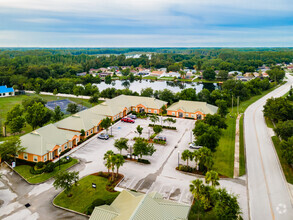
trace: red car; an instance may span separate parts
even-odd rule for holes
[[[121,120],[122,122],[135,123],[135,121],[133,119],[129,118],[122,118]]]

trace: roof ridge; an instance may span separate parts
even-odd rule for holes
[[[142,204],[145,200],[147,198],[147,194],[145,194],[143,195],[143,199],[141,199],[141,200],[138,204],[136,208],[133,212],[129,219],[132,220],[133,220],[136,214],[140,208]]]

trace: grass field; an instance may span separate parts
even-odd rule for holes
[[[59,97],[46,95],[28,94],[26,95],[21,95],[10,97],[1,98],[0,101],[0,110],[1,108],[0,115],[0,124],[1,130],[2,132],[2,127],[6,118],[6,114],[17,104],[21,104],[24,99],[28,97],[40,97],[47,101],[53,101],[57,100],[68,99],[75,102],[79,104],[81,104],[81,103],[88,108],[92,106],[92,104],[88,102],[88,100],[81,99],[79,98],[75,98]],[[16,136],[19,136],[25,134],[31,131],[33,131],[32,130],[31,126],[27,125],[26,126],[23,130],[25,132]],[[0,137],[0,141],[4,141],[6,137]],[[7,129],[7,133],[11,133],[8,127]]]
[[[234,170],[234,163],[235,141],[235,131],[236,123],[237,107],[233,107],[233,112],[230,108],[230,114],[227,115],[227,120],[228,128],[223,131],[219,144],[214,155],[214,168],[217,172],[221,174],[232,178]],[[240,103],[239,108],[239,113],[244,113],[247,107],[259,99],[275,89],[275,87],[263,92],[261,95],[254,96],[248,100]],[[240,138],[240,146],[243,146],[243,149],[240,148],[240,175],[245,175],[245,166],[244,143],[244,138]],[[241,129],[243,129],[243,124]]]
[[[272,139],[273,142],[281,164],[284,174],[286,178],[287,182],[293,184],[293,169],[282,156],[282,153],[280,145],[280,141],[278,137],[277,136],[273,136]]]
[[[27,165],[19,165],[21,166],[17,166],[13,169],[16,171],[25,179],[30,183],[35,184],[44,182],[50,178],[56,175],[59,171],[59,166],[55,167],[54,171],[50,173],[44,173],[36,175],[30,173],[31,166]],[[60,165],[60,169],[61,171],[65,170],[78,163],[78,160],[76,159],[72,159],[72,161],[68,163]],[[58,163],[57,161],[56,163]]]
[[[77,186],[73,186],[71,192],[72,196],[68,197],[63,191],[52,201],[57,205],[69,209],[82,213],[86,213],[87,209],[90,207],[94,200],[98,199],[107,200],[116,198],[119,194],[119,192],[110,192],[106,190],[106,185],[108,181],[107,179],[99,176],[90,175],[83,178],[79,181]],[[92,183],[96,183],[96,189],[92,188]]]
[[[243,114],[240,119],[240,125],[239,123],[240,128],[239,133],[240,149],[240,155],[239,162],[240,160],[239,176],[241,176],[245,174],[246,173],[245,160],[244,143],[244,135],[243,118],[244,120]]]

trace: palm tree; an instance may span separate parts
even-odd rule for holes
[[[104,158],[102,159],[106,160],[105,166],[106,166],[108,170],[108,174],[109,174],[111,166],[112,166],[111,159],[112,156],[114,156],[114,152],[111,150],[107,151],[104,155]]]
[[[198,179],[194,180],[193,180],[190,185],[190,191],[196,200],[200,200],[202,193],[204,189],[204,185],[202,180]]]
[[[205,176],[205,183],[208,184],[211,182],[211,185],[214,187],[218,185],[220,185],[219,180],[219,178],[218,173],[212,170],[211,170],[207,172]]]
[[[199,150],[200,157],[199,162],[199,163],[205,167],[206,167],[207,170],[210,170],[212,168],[213,164],[214,164],[211,150],[205,147],[204,147]]]
[[[155,126],[155,123],[159,121],[159,117],[156,115],[152,115],[151,114],[150,119],[154,124]]]
[[[111,155],[109,159],[109,163],[111,166],[112,174],[112,178],[111,178],[113,182],[114,180],[114,175],[115,167],[116,163],[117,155]]]
[[[128,139],[126,138],[119,138],[121,139],[116,139],[114,143],[114,147],[116,147],[119,151],[120,149],[120,154],[122,154],[122,151],[123,149],[126,150],[128,149]]]
[[[188,162],[191,157],[192,159],[192,153],[187,149],[183,151],[182,154],[181,158],[185,161],[187,161],[187,168],[188,166]]]
[[[117,171],[116,176],[117,177],[118,176],[118,172],[119,168],[123,165],[125,161],[124,157],[120,154],[117,154],[116,157],[115,163]]]
[[[200,152],[196,150],[196,151],[193,152],[193,157],[196,165],[195,166],[196,170],[198,166],[198,161],[199,161],[201,156]]]

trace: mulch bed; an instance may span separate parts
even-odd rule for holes
[[[109,185],[106,186],[106,190],[110,192],[117,192],[114,189],[117,184],[124,178],[124,175],[118,173],[118,175],[116,178],[116,173],[114,173],[115,179],[111,184],[111,185],[107,186]],[[112,174],[112,172],[100,172],[91,174],[92,175],[99,176],[105,178],[107,178],[109,182],[111,182]]]
[[[189,173],[198,175],[202,175],[204,177],[205,176],[204,172],[197,170],[192,171],[194,172],[182,171],[184,170],[179,170],[177,166],[176,169],[177,170],[184,173]],[[224,175],[218,174],[219,178],[230,178]]]

